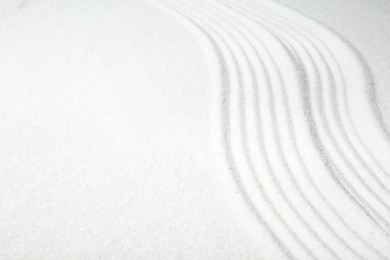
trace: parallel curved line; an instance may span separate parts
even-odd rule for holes
[[[245,202],[248,206],[251,212],[255,215],[258,222],[265,227],[267,231],[283,252],[285,256],[291,259],[295,259],[292,253],[276,234],[260,213],[256,210],[248,193],[243,187],[241,177],[238,173],[236,168],[237,168],[231,155],[231,148],[226,140],[230,139],[228,125],[228,106],[229,86],[230,84],[227,71],[227,64],[223,55],[215,39],[200,25],[192,18],[184,13],[183,11],[172,5],[165,2],[164,5],[175,11],[179,15],[184,17],[203,34],[204,34],[217,55],[218,63],[220,67],[221,79],[221,94],[220,92],[221,100],[220,105],[221,109],[220,111],[223,116],[221,117],[222,121],[221,128],[223,143],[227,144],[224,151],[224,157],[226,157],[229,169],[232,175],[233,179],[237,186]]]
[[[295,209],[296,214],[302,219],[302,217]],[[321,240],[318,235],[319,234],[314,235],[316,236],[318,240]],[[226,21],[227,23],[233,27],[235,26],[231,25],[228,21]],[[292,204],[291,203],[290,201],[289,205],[293,208]],[[287,165],[287,163],[284,158],[284,163]],[[253,48],[254,52],[256,52],[256,49]],[[284,196],[287,201],[288,201],[288,198]],[[322,241],[322,243],[326,248],[326,246]],[[242,36],[245,40],[245,36],[243,35]],[[218,13],[216,13],[214,14],[218,16]],[[334,255],[334,251],[332,254]],[[311,229],[310,227],[307,228]],[[244,149],[247,150],[247,148]],[[328,250],[330,250],[329,247]],[[243,109],[245,108],[240,108]],[[247,134],[242,134],[245,135]],[[243,124],[245,124],[244,122]],[[287,167],[289,166],[285,166]],[[282,190],[281,192],[283,192]],[[252,70],[253,72],[253,69]]]
[[[379,218],[380,218],[383,224],[384,222],[387,227],[388,225],[388,221],[387,223],[386,218],[380,216],[380,214],[375,210],[373,210],[373,214],[374,214]],[[372,188],[368,187],[367,185],[360,177],[361,184],[362,183],[364,184],[362,185],[369,188],[368,189],[375,194],[375,192],[373,192]],[[377,195],[376,194],[376,198],[379,198],[383,205],[386,205],[383,200]],[[363,202],[367,208],[373,208],[368,204],[370,203]],[[354,195],[355,194],[359,194],[357,192],[353,190]],[[360,196],[361,195],[357,195],[358,199]],[[337,170],[337,172],[340,172],[340,170]],[[351,187],[353,186],[349,185],[347,186]],[[344,180],[345,182],[345,178],[343,178]],[[331,164],[335,165],[334,163]],[[356,174],[356,169],[355,172]],[[318,139],[320,139],[319,137]],[[384,206],[386,207],[388,206]]]
[[[273,202],[269,202],[269,206],[270,204],[271,208],[275,208],[274,207],[272,203]],[[215,33],[217,36],[218,33],[214,31],[214,35]],[[238,78],[240,79],[242,77],[239,76]],[[265,196],[267,195],[263,194],[264,197],[267,197]],[[285,222],[285,220],[281,220],[283,221],[281,222]],[[296,236],[295,239],[298,239]],[[273,209],[275,211],[276,213],[275,209]],[[237,68],[239,68],[238,66]],[[282,219],[282,217],[280,218]],[[302,244],[303,246],[303,243]]]
[[[313,204],[310,203],[304,195],[302,195],[302,191],[299,186],[297,189],[299,190],[300,195],[304,197],[303,199],[309,204],[308,206],[312,209],[319,218],[326,223],[325,225],[332,230],[331,232],[336,235],[336,239],[337,239],[344,244],[348,248],[355,253],[355,257],[359,257],[353,249],[349,246],[345,244],[345,241],[343,241],[331,227],[319,214],[314,208]],[[288,165],[288,163],[284,158],[284,163],[287,165]],[[296,182],[297,181],[293,180],[294,185],[297,186]],[[229,18],[233,19],[235,18],[231,17]],[[228,21],[225,22],[229,23]],[[244,38],[246,37],[244,36],[243,36]],[[216,15],[218,15],[217,13]],[[285,166],[287,167],[289,166]],[[233,25],[232,26],[233,28]]]
[[[342,81],[344,81],[344,77],[342,73],[340,73],[341,71],[340,66],[334,56],[322,41],[318,44],[325,46],[324,47],[331,58],[335,64],[337,70],[340,74]],[[352,149],[355,156],[359,157],[359,159],[362,159],[362,156],[358,154],[357,150],[352,146],[354,146],[346,133],[346,131],[344,127],[340,124],[341,129],[345,138],[351,146],[351,150]],[[390,194],[390,190],[374,175],[373,174],[371,170],[371,173],[375,179],[375,180],[381,187],[382,188],[386,190],[387,195],[389,195]],[[334,101],[332,108],[336,109],[340,106],[337,105],[337,99],[332,99],[330,100]],[[337,121],[340,122],[342,118],[339,115],[339,113],[334,113],[335,116]],[[369,171],[368,166],[364,161],[365,160],[361,160],[364,168]],[[330,71],[332,67],[326,62],[327,71]],[[271,15],[269,14],[264,13],[264,11],[259,9],[259,10],[256,11],[263,13],[265,15]],[[351,121],[350,119],[349,112],[347,118],[350,122]],[[383,167],[377,166],[379,167],[387,174],[387,172],[383,170]],[[372,153],[369,153],[369,156],[372,157]],[[314,37],[312,38],[318,38],[314,36],[316,35],[310,35]],[[353,132],[357,132],[355,127],[352,128],[356,131]],[[341,88],[344,90],[347,88],[343,87]],[[332,73],[329,73],[330,76],[332,76]],[[300,28],[300,29],[305,30],[304,28]],[[290,26],[287,23],[286,26]],[[306,33],[310,34],[310,31]],[[320,41],[322,40],[316,39],[314,39]],[[335,84],[333,84],[329,86],[333,86]],[[361,141],[361,137],[359,137],[360,139]],[[335,89],[334,86],[333,89]]]
[[[292,141],[293,139],[295,143],[295,137],[291,137],[292,139]],[[310,176],[308,173],[307,177],[310,178]],[[345,221],[344,222],[343,220],[344,224],[346,224]],[[304,166],[303,166],[304,168],[306,167]],[[351,230],[351,228],[348,229]],[[365,244],[367,244],[366,241]],[[300,158],[302,157],[298,157]],[[299,159],[301,160],[303,159]],[[307,171],[307,169],[305,170]],[[307,172],[305,173],[307,174]],[[296,150],[296,147],[295,148]],[[355,234],[356,236],[356,233]]]
[[[186,1],[168,0],[161,3],[189,22],[207,39],[217,61],[220,80],[218,91],[218,133],[221,141],[219,145],[224,162],[250,211],[288,258],[361,259],[388,259],[390,252],[386,249],[390,242],[390,177],[386,169],[390,164],[380,151],[390,151],[390,137],[375,107],[375,89],[369,69],[355,49],[338,35],[281,5],[268,1],[258,2],[235,0]],[[361,137],[366,130],[360,128],[362,121],[353,117],[348,97],[348,88],[357,82],[358,100],[364,101],[363,114],[378,124],[367,128],[375,132],[374,141],[386,140],[386,145],[377,149]],[[351,68],[344,67],[334,53],[336,46],[343,50],[337,54],[348,59]],[[346,203],[355,213],[346,212],[336,200]],[[358,78],[351,82],[352,72],[359,72]],[[360,220],[369,228],[360,232]]]

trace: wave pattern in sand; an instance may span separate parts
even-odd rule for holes
[[[305,259],[309,258],[328,259],[385,259],[390,257],[390,158],[389,135],[380,120],[380,115],[376,108],[372,81],[369,70],[357,52],[339,36],[323,26],[280,4],[268,1],[234,1],[230,0],[192,1],[163,0],[162,5],[196,29],[212,51],[218,83],[215,105],[217,106],[215,134],[222,163],[231,174],[246,204],[257,220],[289,258]]]

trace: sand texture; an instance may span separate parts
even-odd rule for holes
[[[203,0],[65,1],[25,0],[21,2],[4,1],[0,5],[0,136],[0,259],[390,259],[390,135],[389,128],[390,72],[390,25],[385,25],[390,13],[390,6],[384,1],[345,1],[353,7],[344,10],[337,1]],[[362,15],[379,18],[365,24]]]

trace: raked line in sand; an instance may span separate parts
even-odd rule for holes
[[[390,257],[390,157],[389,134],[382,124],[375,105],[374,90],[369,70],[357,52],[340,37],[323,26],[280,4],[269,1],[188,1],[165,0],[158,2],[183,22],[192,26],[199,34],[199,38],[208,45],[218,81],[216,89],[215,102],[217,108],[215,119],[216,151],[225,170],[230,172],[245,202],[259,223],[265,227],[269,234],[288,258],[307,259],[385,259]]]

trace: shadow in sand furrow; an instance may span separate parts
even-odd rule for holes
[[[305,165],[303,169],[306,174],[307,179],[310,181],[311,186],[316,187],[317,187],[313,181],[310,174],[307,174],[307,168],[306,168]],[[339,214],[335,212],[333,208],[329,203],[329,202],[324,203],[327,204],[332,210],[333,211],[338,215],[339,219],[341,219],[344,224],[346,225],[346,222],[343,220],[342,219]],[[322,201],[326,201],[325,197],[323,197],[322,193],[317,189],[316,188],[316,192],[319,194],[321,194],[320,196],[322,197],[321,199]],[[291,131],[294,132],[294,128],[292,127],[289,128],[293,130]],[[297,151],[295,152],[299,154],[299,150],[295,150]],[[292,138],[294,141],[295,143],[295,138],[292,137]],[[285,42],[286,45],[288,45],[288,42]],[[298,156],[298,159],[302,157],[300,156]],[[305,164],[302,162],[303,166]],[[293,146],[296,147],[296,145]],[[306,169],[305,171],[305,167]]]
[[[292,138],[293,138],[294,141],[296,139],[290,136]],[[288,113],[288,108],[286,112]],[[291,126],[290,129],[292,129]],[[309,174],[308,176],[310,176]],[[345,223],[345,222],[344,221],[344,223]]]
[[[384,201],[372,188],[367,185],[367,184],[360,175],[358,171],[355,169],[353,169],[353,173],[357,176],[358,180],[362,186],[366,188],[370,194],[372,194],[375,198],[379,200],[379,204],[380,203],[386,208],[388,208],[387,204]],[[382,219],[382,221],[386,226],[387,224],[385,218],[381,218],[381,217],[379,213],[375,213],[376,211],[374,210],[374,214],[378,215],[376,216]],[[352,187],[344,176],[338,176],[341,178],[347,183],[347,185],[353,189],[353,185]],[[333,144],[338,148],[338,144],[337,143],[331,135],[331,139]],[[351,165],[350,162],[343,157],[348,165]],[[370,204],[369,203],[365,203],[366,207],[370,208]],[[328,131],[326,132],[330,133],[329,127],[325,127]],[[354,192],[354,194],[358,194],[356,196],[360,197],[358,192]],[[341,173],[339,175],[343,173],[343,171],[338,170],[337,172]],[[332,161],[330,162],[334,165],[336,165],[337,164]],[[321,149],[321,150],[325,150],[322,147],[324,147],[322,144]],[[317,141],[322,139],[320,138],[316,138]],[[320,122],[321,124],[321,120],[316,120]],[[315,127],[316,130],[319,127]],[[318,132],[317,130],[316,133]],[[338,177],[337,175],[336,178]]]
[[[241,116],[240,123],[242,127],[240,135],[243,137],[243,147],[244,145],[243,151],[246,155],[246,159],[250,169],[252,173],[256,176],[256,172],[253,166],[253,160],[249,154],[248,144],[247,137],[246,139],[247,134],[245,120],[242,120],[243,116]],[[303,219],[302,215],[298,212],[296,208],[294,208],[293,203],[288,199],[283,190],[280,186],[278,181],[273,177],[274,184],[278,186],[278,191],[282,194],[289,207],[293,209],[294,213],[296,214],[298,218]],[[264,138],[261,138],[260,142],[262,154],[265,159],[268,171],[274,175],[274,172],[270,164],[270,161],[267,155],[266,148],[264,144]],[[243,87],[242,86],[242,81],[240,85],[241,86],[240,91],[240,113],[245,115],[245,107],[241,105],[245,103],[243,96],[245,96]],[[326,247],[326,246],[318,235],[307,225],[306,221],[303,221],[305,227],[308,228],[315,237],[322,242],[322,245]],[[245,59],[250,63],[247,55],[245,55],[245,51],[241,50],[242,55],[246,56]],[[253,67],[249,65],[249,69],[254,75],[255,73]],[[229,21],[225,21],[230,29],[233,25],[229,25]],[[245,39],[245,35],[241,35],[240,39]],[[278,149],[278,152],[280,152],[280,145],[277,145]],[[259,134],[262,130],[258,130]],[[213,14],[218,16],[218,13]],[[257,88],[257,83],[254,87]],[[258,123],[262,120],[257,120]],[[276,122],[274,119],[271,121]],[[237,32],[241,32],[238,29]],[[254,49],[255,53],[256,51],[255,47]],[[283,164],[286,166],[286,163]],[[251,78],[251,76],[247,76]],[[275,140],[279,140],[278,138]]]
[[[376,121],[379,115],[373,113],[373,98],[367,94],[368,83],[372,81],[368,67],[352,47],[336,34],[300,14],[274,2],[204,1],[191,1],[163,0],[163,5],[193,25],[208,42],[215,55],[219,69],[218,108],[216,137],[221,141],[219,146],[224,157],[222,161],[230,172],[245,202],[257,220],[268,232],[288,258],[361,259],[386,259],[388,254],[385,250],[389,242],[390,191],[387,187],[389,175],[385,168],[385,157],[376,158],[378,151],[387,150],[388,141],[380,150],[376,150],[363,139],[359,126],[355,124],[348,99],[348,89],[352,83],[359,93],[358,97],[372,106],[363,108],[364,116]],[[367,128],[375,133],[386,132],[380,122]],[[355,210],[353,214],[346,212],[341,203],[345,203]],[[377,134],[374,142],[386,140],[386,135]],[[346,59],[351,68],[342,66]],[[359,230],[360,223],[364,223],[365,230]],[[356,72],[360,72],[357,78],[352,77]]]
[[[275,208],[275,206],[271,201],[268,196],[264,193],[263,192],[264,188],[262,186],[258,187],[258,191],[262,192],[262,196],[266,201],[268,205],[276,215],[287,228],[287,229],[291,229],[290,228],[285,222],[287,220],[283,219],[282,215],[278,214]],[[292,233],[294,237],[294,240],[300,241],[301,245],[305,247],[304,243],[295,235],[297,234]],[[238,160],[234,160],[231,164],[238,165],[237,168],[242,168],[241,164],[237,164],[236,161]],[[237,60],[232,55],[233,63],[232,61],[233,64],[237,64]],[[213,31],[213,37],[218,36],[218,32]],[[239,65],[235,65],[236,69],[239,71]],[[238,79],[239,81],[242,77],[239,76],[240,72],[239,72],[238,73]],[[229,45],[226,45],[229,51],[230,50],[231,52],[231,49],[229,49]],[[198,24],[203,22],[201,21],[197,21]],[[226,109],[231,111],[230,107]],[[227,147],[231,147],[228,144],[226,147],[227,150]],[[226,118],[226,122],[230,119]],[[210,26],[206,24],[205,24],[204,26]],[[246,154],[244,149],[244,154],[248,155]],[[257,182],[258,185],[262,185],[260,184]],[[251,198],[253,201],[253,196]],[[267,221],[270,222],[270,219]],[[230,125],[229,129],[232,125]],[[246,135],[242,135],[240,136],[244,136]],[[251,180],[250,182],[247,183],[251,183]],[[228,91],[231,92],[231,90]],[[234,152],[235,151],[231,152],[234,153]]]
[[[200,33],[204,34],[211,47],[216,54],[216,58],[218,61],[221,82],[218,96],[220,97],[219,110],[218,110],[221,115],[219,119],[222,120],[219,125],[221,129],[219,135],[221,140],[224,145],[222,154],[227,163],[227,167],[232,175],[234,183],[235,183],[250,211],[255,215],[256,219],[268,232],[272,238],[283,252],[285,256],[292,259],[295,258],[291,252],[279,238],[269,224],[260,213],[256,209],[255,205],[253,204],[252,199],[247,190],[243,188],[243,184],[231,154],[233,153],[228,141],[230,139],[228,117],[229,112],[228,103],[230,81],[228,76],[224,76],[228,74],[226,58],[224,54],[222,54],[221,48],[215,39],[196,21],[191,17],[186,14],[179,8],[170,3],[165,2],[162,4],[170,9],[167,11],[173,10],[175,15],[177,14],[183,17],[189,21],[191,25],[195,27]]]

